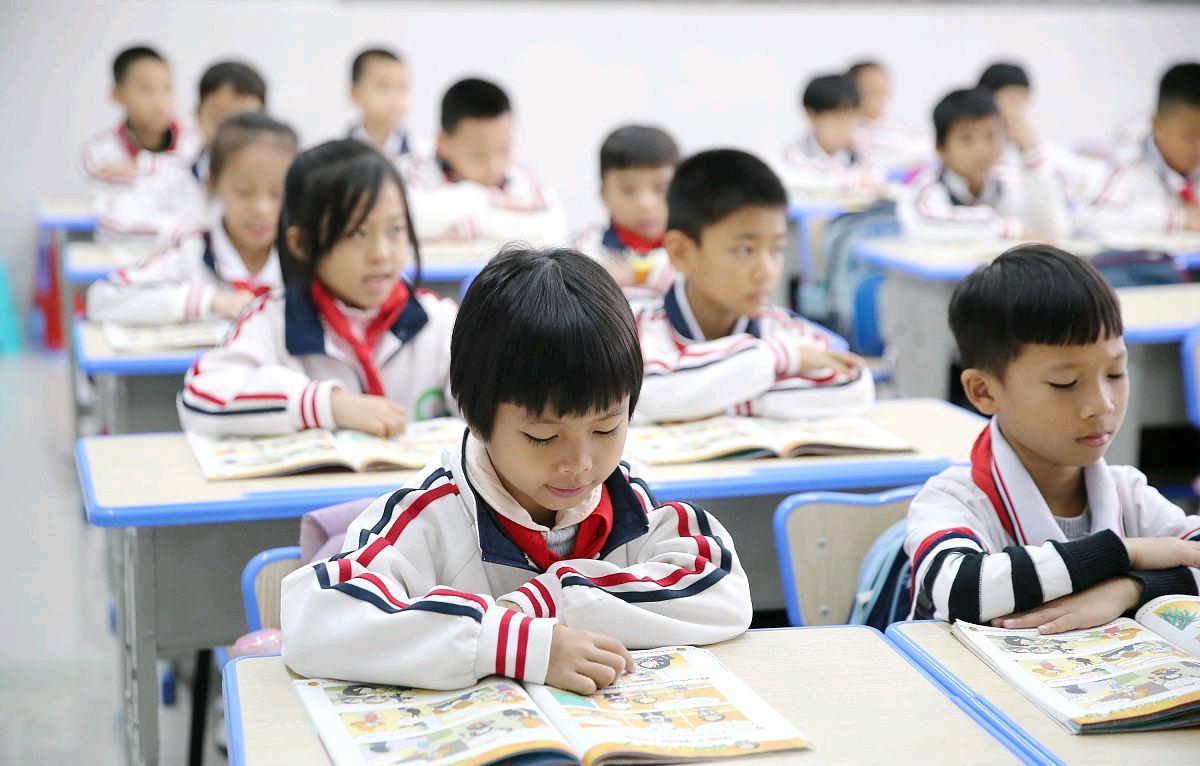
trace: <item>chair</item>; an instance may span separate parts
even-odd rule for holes
[[[774,513],[774,530],[789,621],[792,626],[845,624],[855,598],[859,571],[863,558],[874,542],[889,526],[906,515],[910,502],[921,487],[911,486],[876,494],[856,494],[829,492],[804,493],[786,498]]]
[[[281,583],[285,576],[301,566],[301,552],[299,546],[288,546],[265,550],[253,556],[244,568],[241,580],[243,603],[248,631],[252,632],[265,628],[280,628],[280,603]]]
[[[1200,429],[1200,327],[1195,327],[1187,334],[1181,346],[1185,401],[1189,419],[1195,429]]]

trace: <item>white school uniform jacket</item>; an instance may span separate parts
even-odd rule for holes
[[[383,147],[375,147],[388,159],[394,162],[400,158],[421,150],[421,143],[413,139],[405,129],[394,128],[389,135]],[[350,128],[347,137],[359,140],[371,146],[376,146],[366,132],[362,124],[356,124]]]
[[[173,163],[188,166],[204,147],[204,135],[197,129],[175,122],[169,129],[170,136],[167,148],[157,152],[141,149],[125,122],[96,135],[84,145],[81,158],[81,170],[86,181],[97,189],[111,185],[128,186],[131,181],[115,178],[105,172],[107,167],[136,164],[139,176],[153,174],[164,164]]]
[[[151,256],[140,265],[119,270],[90,286],[87,292],[87,317],[93,321],[107,321],[131,325],[160,325],[213,319],[212,302],[217,292],[244,289],[255,291],[282,288],[283,280],[277,253],[273,247],[261,271],[251,275],[227,234],[218,213],[209,231],[195,233]]]
[[[659,247],[643,254],[625,245],[619,237],[612,224],[605,226],[594,226],[579,233],[574,239],[572,247],[602,263],[614,276],[626,297],[635,307],[660,298],[671,288],[678,274],[671,264],[665,248]],[[614,264],[618,265],[614,270],[609,267]]]
[[[252,301],[235,322],[222,345],[205,353],[188,372],[177,405],[183,429],[202,433],[260,435],[285,434],[311,428],[335,428],[330,399],[334,387],[356,394],[365,392],[363,373],[349,344],[330,331],[318,311],[307,288],[292,286]],[[449,344],[457,306],[454,302],[420,290],[412,295],[389,332],[382,333],[373,355],[387,398],[406,407],[410,421],[441,415],[449,410]],[[343,313],[364,323],[374,313],[357,311],[337,302]]]
[[[1183,194],[1189,179],[1167,165],[1152,137],[1146,137],[1138,155],[1115,166],[1100,185],[1099,190],[1077,215],[1077,225],[1082,234],[1099,237],[1109,234],[1134,234],[1154,232],[1172,232],[1182,230],[1187,219]],[[1200,194],[1200,168],[1196,168],[1189,177],[1194,194]]]
[[[867,164],[856,151],[841,151],[834,154],[827,153],[810,134],[785,148],[783,159],[782,179],[787,187],[802,190],[841,192],[854,192],[871,183],[881,184],[885,178],[882,169]]]
[[[470,436],[465,435],[462,448],[445,451],[403,488],[377,499],[348,529],[344,553],[292,573],[282,583],[281,617],[284,661],[300,674],[441,689],[463,688],[492,673],[537,683],[545,681],[555,624],[611,635],[632,649],[677,644],[706,644],[738,636],[749,626],[752,610],[748,583],[728,533],[715,518],[687,502],[655,506],[646,487],[623,462],[603,483],[612,507],[612,526],[595,559],[567,559],[540,571],[508,535],[479,491],[465,456]],[[500,598],[519,605],[520,613],[495,605]]]
[[[489,240],[498,241],[521,240],[536,244],[563,244],[568,238],[565,213],[556,195],[523,166],[515,165],[510,169],[500,189],[490,189],[472,181],[458,180],[456,174],[439,156],[406,156],[399,163],[405,179],[416,230],[421,240]],[[503,199],[527,209],[514,210],[501,206]]]
[[[978,197],[972,195],[964,178],[938,163],[923,172],[907,188],[897,204],[897,215],[906,236],[921,239],[1021,238],[1034,235],[1051,239],[1062,239],[1069,235],[1069,222],[1064,188],[1053,165],[1044,151],[1036,148],[1023,153],[1021,166],[999,163],[994,167]]]
[[[1069,543],[1028,472],[993,420],[984,430],[973,448],[970,467],[951,467],[929,481],[913,501],[908,514],[905,550],[912,562],[914,614],[918,618],[961,619],[977,623],[1029,609],[1059,597],[1084,590],[1115,575],[1132,574],[1144,582],[1143,602],[1165,594],[1197,594],[1200,570],[1188,568],[1132,573],[1123,537],[1173,537],[1200,540],[1200,518],[1187,516],[1148,485],[1144,475],[1130,466],[1108,466],[1103,459],[1083,469],[1093,534]]]
[[[730,336],[707,341],[687,301],[684,278],[680,278],[662,299],[639,310],[636,319],[644,362],[644,378],[636,412],[639,419],[655,421],[690,420],[723,413],[784,419],[863,413],[874,403],[874,386],[870,371],[864,368],[857,380],[828,372],[804,377],[798,373],[805,348],[825,349],[829,338],[799,316],[777,307],[767,307],[755,317],[741,317]]]
[[[206,228],[216,205],[210,202],[205,180],[207,176],[207,154],[203,154],[190,164],[163,162],[151,173],[144,174],[125,186],[113,186],[96,193],[95,202],[100,239],[110,242],[159,245],[175,242],[186,235]]]

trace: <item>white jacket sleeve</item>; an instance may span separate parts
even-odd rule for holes
[[[564,625],[610,635],[632,649],[684,643],[705,644],[733,638],[748,629],[753,610],[748,582],[728,533],[715,518],[689,503],[668,503],[648,513],[649,532],[631,546],[631,556],[636,562],[624,568],[608,561],[588,559],[562,561],[504,597],[519,605],[527,615],[556,617]]]
[[[152,236],[162,243],[174,242],[185,234],[202,228],[207,224],[206,194],[187,168],[170,163],[161,163],[156,172],[140,177],[128,187],[106,191],[96,195],[97,222],[105,231],[118,236]]]
[[[787,370],[789,357],[783,343],[775,339],[760,340],[747,333],[709,341],[692,343],[680,348],[668,343],[652,343],[643,335],[644,378],[636,412],[639,417],[655,421],[696,419],[716,414],[759,397],[773,386],[777,376]]]
[[[414,184],[409,187],[409,196],[415,229],[421,240],[457,239],[462,240],[472,240],[481,238],[480,221],[489,211],[488,191],[483,187],[471,182],[465,181],[432,188],[422,188]]]
[[[1200,541],[1200,517],[1187,515],[1148,484],[1145,475],[1129,465],[1109,468],[1118,474],[1117,485],[1129,495],[1122,502],[1133,508],[1133,514],[1137,521],[1136,528],[1127,531],[1130,536],[1157,537],[1171,537]],[[1132,573],[1143,585],[1141,604],[1163,595],[1179,594],[1200,595],[1200,569],[1189,567],[1178,567],[1173,569]]]
[[[122,269],[88,287],[86,308],[88,320],[107,321],[130,325],[162,325],[201,320],[212,316],[212,301],[217,289],[210,284],[189,283],[186,260],[190,258],[201,259],[201,254],[192,252],[194,244],[186,242],[152,256],[139,266]]]
[[[1022,171],[1020,183],[1022,188],[1020,210],[1013,211],[1022,223],[1022,235],[1039,237],[1051,240],[1063,240],[1071,233],[1064,182],[1047,152],[1038,146],[1022,153]]]
[[[1129,558],[1123,541],[1108,529],[1072,542],[1049,541],[1041,545],[1012,545],[1000,551],[988,551],[974,525],[978,516],[969,506],[975,501],[963,485],[935,476],[914,499],[908,514],[905,550],[912,562],[914,617],[984,623],[994,618],[1031,609],[1061,596],[1080,591],[1129,570]]]
[[[282,358],[285,353],[281,312],[269,302],[283,299],[267,295],[251,302],[236,322],[222,345],[205,353],[188,372],[178,402],[178,411],[183,429],[207,434],[280,435],[315,427],[334,428],[331,400],[332,389],[342,386],[337,380],[312,381],[302,372],[285,366]]]
[[[565,243],[568,239],[567,222],[565,212],[556,195],[543,188],[541,192],[544,208],[532,210],[512,210],[492,204],[481,213],[478,223],[480,238],[499,241],[520,240],[536,244],[557,245]]]
[[[1006,217],[988,205],[954,205],[944,186],[934,178],[929,178],[912,189],[899,200],[897,207],[897,215],[906,236],[916,239],[943,240],[1016,237],[1022,233],[1021,221],[1015,217]]]
[[[348,552],[293,572],[282,583],[281,618],[284,660],[290,668],[303,675],[439,689],[460,689],[493,672],[537,684],[545,681],[555,619],[526,616],[496,605],[491,597],[442,587],[466,562],[442,562],[443,548],[417,515],[427,504],[430,512],[462,512],[449,505],[458,502],[454,486],[444,474],[424,489],[408,487],[377,499],[350,527],[346,536]],[[478,556],[478,551],[466,546],[465,553]]]
[[[853,379],[844,375],[834,375],[831,371],[819,376],[789,376],[778,379],[774,385],[749,405],[748,415],[786,420],[821,417],[861,415],[871,408],[875,400],[875,388],[871,371],[864,367],[858,377]]]
[[[1183,208],[1164,203],[1161,192],[1144,193],[1139,177],[1145,170],[1143,160],[1116,167],[1108,174],[1088,201],[1076,214],[1076,227],[1082,235],[1100,237],[1112,234],[1136,235],[1151,232],[1169,232],[1182,230],[1186,222],[1186,214]]]

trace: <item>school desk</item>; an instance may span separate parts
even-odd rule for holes
[[[1070,734],[1001,676],[993,671],[952,636],[947,623],[939,621],[916,621],[895,624],[887,629],[888,638],[927,672],[950,694],[964,700],[997,726],[1008,730],[1014,739],[1024,743],[1039,764],[1087,764],[1091,766],[1112,765],[1194,763],[1200,750],[1200,731],[1194,728],[1169,731],[1080,735]]]
[[[63,231],[79,233],[91,233],[96,227],[96,218],[91,200],[84,198],[50,198],[38,201],[35,213],[37,224],[40,230]]]
[[[182,653],[229,643],[244,631],[238,578],[246,560],[263,549],[296,543],[299,515],[338,502],[382,494],[402,485],[412,472],[321,473],[238,481],[208,482],[203,478],[182,433],[88,437],[77,442],[76,458],[86,516],[92,525],[110,529],[121,542],[113,575],[118,584],[118,621],[127,637],[122,655],[127,698],[136,708],[127,717],[133,727],[134,752],[157,751],[156,686],[152,670],[157,656]],[[759,610],[784,605],[771,534],[771,512],[785,494],[814,490],[882,488],[921,482],[956,462],[965,462],[984,421],[956,407],[935,400],[881,401],[867,417],[917,448],[912,454],[715,462],[671,467],[651,467],[645,472],[655,494],[663,499],[694,499],[716,513],[745,553],[743,560]]]
[[[812,742],[813,749],[701,763],[758,766],[821,764],[911,764],[923,766],[942,758],[974,763],[1005,764],[1027,761],[1022,750],[999,731],[974,722],[961,701],[942,692],[875,631],[858,625],[751,631],[735,639],[707,648]],[[224,667],[224,691],[230,765],[243,766],[284,763],[296,766],[325,766],[330,762],[293,687],[294,676],[278,655],[238,658]]]
[[[76,319],[73,324],[73,345],[79,370],[95,379],[101,422],[105,432],[111,434],[177,431],[180,427],[174,401],[185,373],[204,349],[184,349],[154,352],[121,352],[111,348],[100,324]]]
[[[951,387],[950,368],[957,349],[947,321],[949,300],[956,284],[976,266],[990,261],[1011,243],[995,242],[953,243],[940,242],[922,243],[891,238],[865,241],[858,253],[887,271],[880,307],[880,327],[894,361],[892,380],[901,396],[948,397]],[[1126,342],[1130,350],[1129,367],[1132,382],[1129,406],[1123,427],[1106,454],[1109,462],[1137,464],[1142,427],[1175,424],[1186,420],[1179,345],[1189,328],[1200,325],[1200,285],[1191,284],[1120,289]],[[1098,243],[1066,243],[1067,250],[1084,256],[1093,255],[1102,248]],[[1194,256],[1182,251],[1176,259],[1185,260]]]
[[[825,267],[822,240],[825,228],[830,221],[843,215],[863,210],[880,198],[875,193],[821,193],[793,188],[788,213],[789,221],[795,226],[799,271],[805,282],[825,281]]]

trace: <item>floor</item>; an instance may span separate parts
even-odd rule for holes
[[[7,501],[0,505],[0,523],[15,546],[7,552],[9,580],[0,591],[0,613],[3,617],[0,657],[0,764],[82,764],[112,766],[125,763],[116,639],[109,629],[104,534],[86,523],[81,510],[73,457],[67,367],[63,357],[27,355],[0,359],[0,433],[0,472]],[[162,765],[187,763],[188,690],[179,685],[176,705],[161,709]],[[210,741],[204,763],[214,766],[227,762]]]

